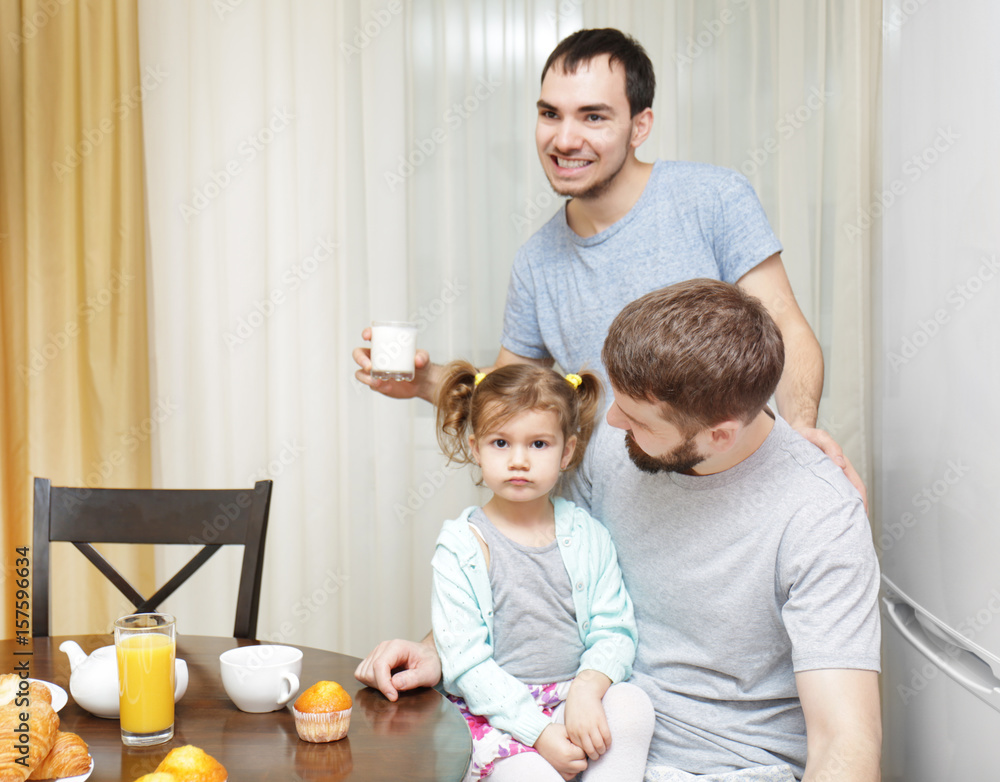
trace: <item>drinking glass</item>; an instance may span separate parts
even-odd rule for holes
[[[371,342],[372,378],[380,380],[413,381],[415,374],[415,362],[417,325],[411,322],[389,321],[372,321]]]
[[[147,613],[125,616],[115,621],[115,642],[118,666],[121,737],[126,746],[147,746],[163,743],[172,739],[174,731],[174,714],[176,625],[175,618],[169,614]]]

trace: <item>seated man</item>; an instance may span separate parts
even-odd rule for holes
[[[784,366],[781,334],[760,302],[732,284],[698,278],[650,293],[625,307],[612,324],[601,354],[615,395],[605,426],[596,433],[570,490],[574,499],[607,525],[617,548],[623,576],[634,602],[640,641],[632,681],[647,691],[658,719],[647,765],[647,780],[673,782],[701,775],[734,780],[878,780],[880,760],[878,566],[861,498],[838,467],[766,408]],[[381,646],[357,669],[360,680],[388,691],[437,680],[433,649],[394,642]],[[392,668],[409,669],[390,678]]]

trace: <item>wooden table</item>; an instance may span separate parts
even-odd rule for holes
[[[95,761],[91,782],[130,782],[153,770],[171,748],[187,744],[197,745],[228,768],[230,782],[259,781],[281,782],[359,780],[426,780],[436,782],[461,779],[468,764],[472,743],[466,723],[456,708],[434,690],[427,689],[403,695],[393,704],[376,691],[362,686],[352,677],[358,659],[323,650],[297,646],[303,653],[302,688],[320,680],[337,680],[355,699],[347,738],[327,744],[312,744],[299,740],[291,713],[287,709],[264,714],[241,713],[229,699],[221,683],[219,653],[237,646],[256,645],[256,641],[200,636],[178,636],[177,655],[188,663],[190,681],[186,694],[177,705],[173,741],[150,748],[128,748],[121,744],[119,722],[93,717],[72,700],[60,711],[61,729],[79,734],[88,744]],[[0,672],[13,671],[17,661],[28,660],[31,677],[51,681],[69,692],[69,661],[58,645],[72,637],[86,652],[113,643],[113,635],[85,635],[33,639],[29,646],[19,646],[11,640],[0,640]],[[15,656],[22,651],[32,651],[32,656]]]

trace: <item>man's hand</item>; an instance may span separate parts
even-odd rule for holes
[[[431,633],[422,642],[415,642],[398,639],[381,642],[357,667],[354,674],[357,680],[368,686],[378,688],[389,701],[397,701],[399,691],[434,686],[441,678],[441,664]]]
[[[582,749],[590,760],[596,760],[607,751],[611,744],[611,735],[602,701],[604,695],[611,684],[611,680],[605,675],[591,670],[584,670],[574,679],[567,696],[565,712],[565,722],[569,740]]]
[[[360,368],[355,373],[355,377],[363,384],[389,397],[403,399],[418,397],[432,403],[438,380],[438,366],[431,363],[427,351],[417,349],[415,359],[415,376],[413,381],[394,381],[373,379],[371,375],[371,352],[369,347],[357,347],[351,355]],[[371,328],[365,328],[362,333],[363,340],[371,341]]]
[[[587,761],[583,750],[569,740],[565,726],[557,723],[553,723],[545,727],[533,746],[545,760],[566,780],[572,779],[587,768]]]
[[[859,475],[841,448],[825,430],[808,427],[796,429],[803,437],[821,449],[836,464],[843,470],[846,476],[858,491],[863,501],[866,512],[868,511],[867,491]]]

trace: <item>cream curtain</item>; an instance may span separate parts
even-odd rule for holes
[[[0,410],[0,498],[3,594],[0,603],[0,636],[13,636],[16,619],[16,549],[31,545],[32,480],[36,476],[49,477],[56,486],[148,486],[150,481],[150,437],[157,424],[149,407],[141,102],[146,83],[139,71],[136,3],[132,2],[73,3],[23,0],[0,4],[0,336],[0,371],[3,377]],[[115,617],[128,611],[128,604],[70,544],[55,544],[52,551],[53,633],[108,632]],[[149,587],[150,553],[108,550],[109,558],[141,589]]]
[[[736,168],[750,176],[785,247],[785,262],[801,304],[823,344],[828,374],[821,419],[868,476],[868,234],[848,230],[872,190],[873,116],[878,81],[879,5],[872,0],[821,3],[568,0],[499,3],[450,0],[154,2],[140,1],[141,70],[159,77],[144,99],[150,268],[152,405],[171,411],[154,433],[154,482],[164,486],[248,485],[264,475],[275,479],[259,636],[363,655],[379,638],[420,636],[429,626],[429,559],[440,522],[478,499],[469,474],[448,469],[437,452],[429,406],[378,399],[354,381],[350,352],[372,318],[413,318],[420,326],[418,341],[437,361],[460,356],[487,363],[496,355],[508,271],[515,249],[558,208],[539,168],[532,139],[540,67],[556,41],[581,26],[614,25],[636,34],[654,58],[659,81],[654,134],[640,156],[703,160]],[[171,600],[183,632],[228,633],[234,601],[235,559]]]

